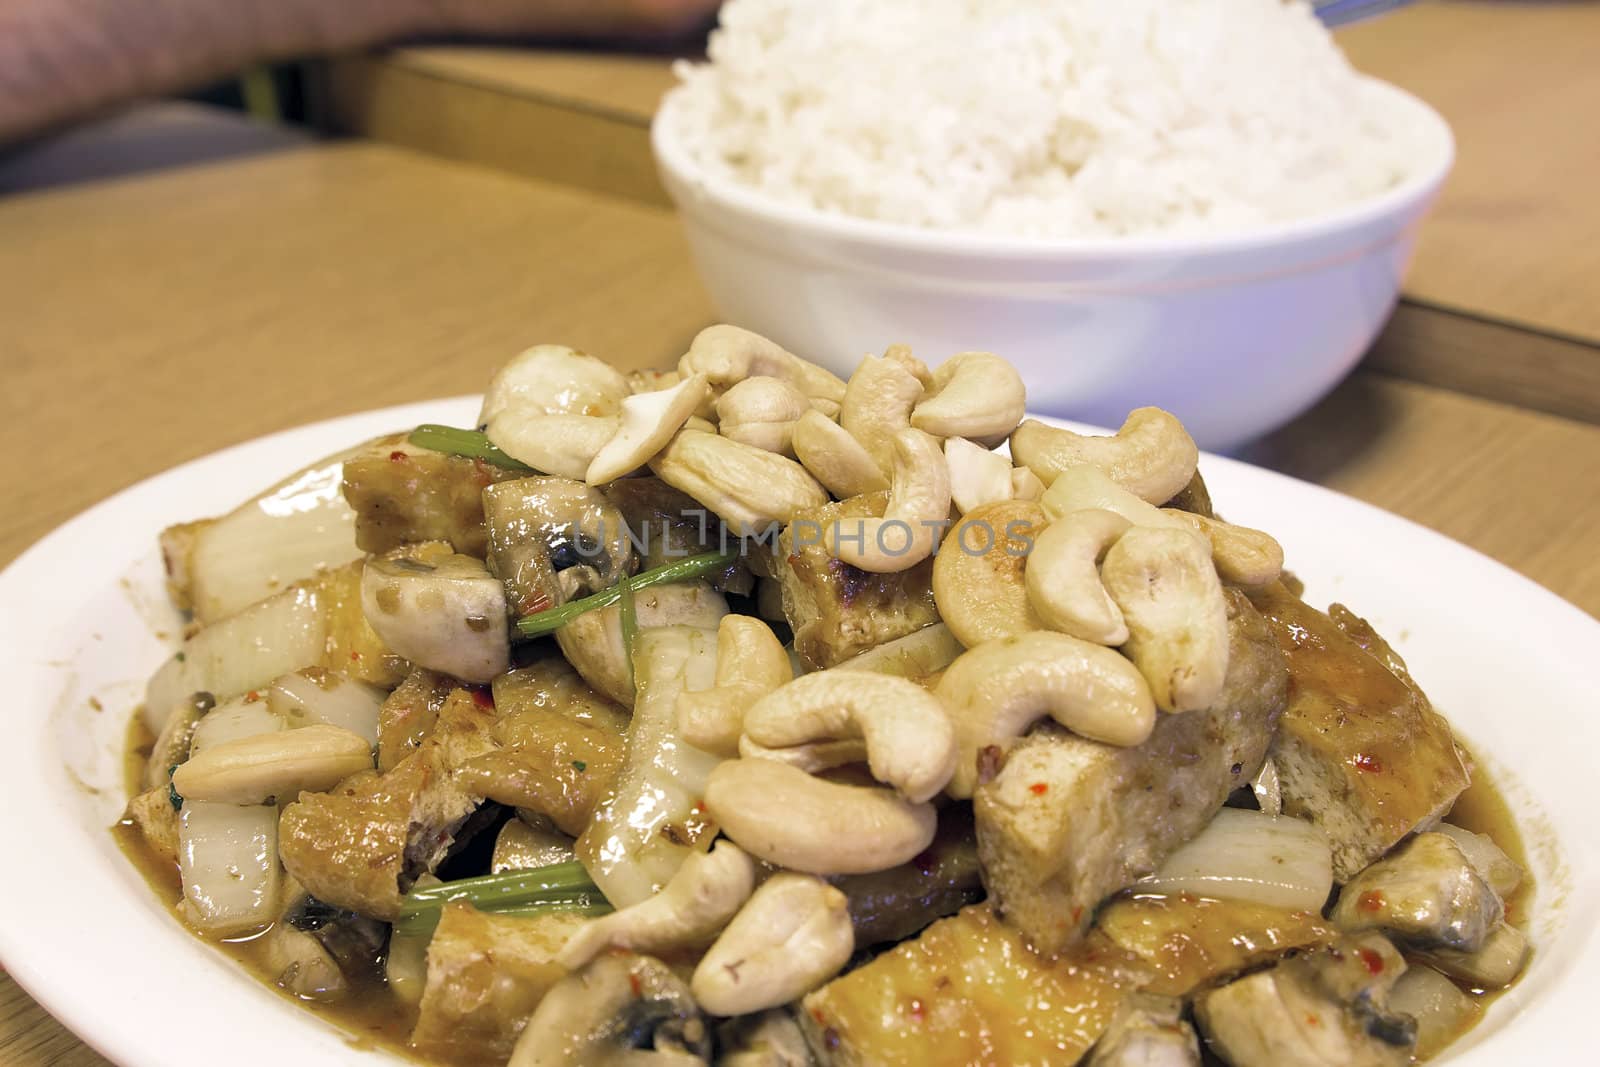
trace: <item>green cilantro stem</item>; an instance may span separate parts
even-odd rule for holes
[[[532,915],[561,910],[600,914],[612,909],[580,863],[574,861],[537,869],[512,871],[453,881],[412,890],[402,900],[400,917],[395,924],[395,933],[405,937],[429,936],[436,926],[445,904],[456,901],[468,902],[479,910],[499,914]]]
[[[726,552],[710,553],[685,558],[639,573],[610,588],[555,608],[522,617],[516,624],[517,633],[524,638],[538,637],[555,631],[586,612],[608,606],[623,599],[625,586],[628,596],[647,587],[702,578],[726,569],[738,559],[738,551],[731,548]]]
[[[423,424],[415,429],[408,437],[409,443],[431,450],[481,460],[509,470],[533,472],[532,468],[508,455],[492,443],[485,434],[479,431],[432,424]]]

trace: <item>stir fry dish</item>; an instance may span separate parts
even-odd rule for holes
[[[227,515],[171,526],[160,539],[173,599],[193,620],[181,647],[152,677],[130,738],[134,785],[120,837],[183,921],[312,1009],[434,1064],[800,1065],[1072,1064],[1397,1065],[1431,1057],[1478,1020],[1487,996],[1515,981],[1530,952],[1520,921],[1527,880],[1513,826],[1492,820],[1470,756],[1386,640],[1350,609],[1307,605],[1274,537],[1217,516],[1190,435],[1164,410],[1141,408],[1112,436],[1085,436],[1027,418],[1022,378],[998,355],[965,351],[931,370],[901,345],[863,359],[847,382],[753,333],[724,324],[701,331],[674,370],[626,374],[587,354],[550,344],[524,351],[493,376],[476,427],[418,426],[311,464]]]

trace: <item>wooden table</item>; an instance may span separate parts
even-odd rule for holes
[[[1461,0],[1421,4],[1340,31],[1340,40],[1357,67],[1412,91],[1438,108],[1453,125],[1458,143],[1458,164],[1423,234],[1401,307],[1368,358],[1371,366],[1405,378],[1600,423],[1600,303],[1584,280],[1600,276],[1600,198],[1594,192],[1600,161],[1595,114],[1600,101],[1599,4]],[[650,156],[647,127],[658,99],[674,83],[669,58],[429,45],[343,59],[324,70],[321,99],[331,126],[450,158],[665,204]]]
[[[9,377],[0,405],[1,564],[81,508],[151,473],[261,433],[364,408],[480,389],[492,367],[529,342],[561,339],[635,368],[670,361],[711,314],[672,216],[656,207],[370,145],[311,148],[0,202],[0,354]],[[1360,372],[1311,413],[1251,449],[1248,458],[1348,492],[1461,539],[1535,578],[1593,613],[1600,613],[1600,563],[1594,555],[1600,503],[1593,491],[1600,466],[1600,427],[1369,372]],[[7,978],[0,977],[0,1062],[17,1067],[84,1067],[105,1062],[56,1024]]]

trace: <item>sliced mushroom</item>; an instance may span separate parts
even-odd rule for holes
[[[962,352],[949,358],[934,371],[928,394],[916,405],[911,418],[911,425],[937,436],[968,438],[990,448],[1005,440],[1023,418],[1026,408],[1026,389],[1020,375],[1008,361],[990,352]]]
[[[543,997],[517,1042],[507,1067],[681,1067],[708,1063],[711,1052],[710,1032],[690,989],[664,964],[649,956],[608,953],[556,983]]]
[[[704,375],[694,375],[667,389],[651,393],[638,393],[622,400],[620,424],[615,435],[601,448],[587,468],[584,480],[591,485],[607,483],[638,469],[661,450],[710,395],[709,385]]]
[[[835,496],[841,499],[889,488],[888,479],[864,446],[833,420],[814,410],[802,415],[794,424],[791,442],[795,454],[805,468]]]
[[[507,600],[517,615],[534,614],[558,606],[571,599],[612,586],[632,568],[632,542],[624,516],[599,489],[568,478],[531,477],[498,483],[483,490],[483,503],[489,538],[489,565],[505,585]]]
[[[425,559],[395,553],[367,561],[361,584],[361,604],[368,623],[390,649],[415,664],[472,682],[487,683],[510,666],[509,628],[504,586],[488,570],[483,561],[453,553]]]
[[[1012,454],[1019,463],[1031,469],[1048,485],[1069,467],[1084,464],[1093,465],[1117,483],[1151,504],[1158,505],[1172,498],[1188,485],[1196,470],[1199,456],[1197,446],[1175,416],[1158,408],[1150,407],[1133,410],[1115,435],[1102,437],[1084,436],[1033,420],[1025,420],[1011,436]]]

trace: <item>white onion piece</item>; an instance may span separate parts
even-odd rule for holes
[[[1425,1060],[1447,1045],[1467,1027],[1468,1021],[1481,1011],[1477,1002],[1441,973],[1425,965],[1413,963],[1398,980],[1390,993],[1388,1006],[1391,1012],[1411,1016],[1417,1023],[1417,1055]]]
[[[220,701],[254,689],[264,689],[278,676],[318,663],[324,654],[327,625],[319,596],[310,588],[295,587],[255,604],[241,612],[205,627],[185,642],[148,682],[143,713],[149,729],[158,734],[173,709],[196,692],[207,691]]]
[[[185,802],[179,817],[179,862],[186,914],[197,928],[208,935],[222,937],[251,930],[273,921],[279,908],[278,811],[274,805],[243,806],[210,802]]]
[[[1324,832],[1309,823],[1295,818],[1277,818],[1244,809],[1224,808],[1200,834],[1171,854],[1158,871],[1134,884],[1136,892],[1169,894],[1188,893],[1206,897],[1249,901],[1288,910],[1320,912],[1332,888],[1331,846]]]
[[[1251,787],[1261,811],[1265,814],[1275,817],[1282,813],[1282,795],[1280,781],[1275,763],[1270,757],[1263,761],[1261,769],[1251,781]]]
[[[353,680],[341,674],[321,668],[310,668],[279,677],[267,692],[267,703],[291,728],[320,724],[340,727],[366,739],[375,747],[378,741],[380,710],[385,698],[384,692],[376,687]]]
[[[1495,893],[1503,898],[1520,884],[1524,873],[1520,865],[1513,860],[1487,835],[1479,834],[1448,823],[1440,823],[1434,830],[1451,838],[1456,844],[1474,870],[1488,883]]]
[[[191,739],[189,759],[208,748],[224,743],[279,731],[285,728],[285,722],[266,701],[240,696],[219,704],[204,716],[196,726]]]
[[[682,842],[690,825],[706,821],[694,811],[703,798],[706,779],[721,759],[687,744],[678,736],[677,694],[710,689],[715,684],[716,630],[680,626],[641,629],[636,638],[633,659],[638,693],[629,731],[626,763],[611,794],[600,804],[576,848],[577,856],[609,902],[620,909],[647,899],[669,881],[692,848]]]
[[[299,471],[224,516],[197,529],[188,556],[192,609],[196,620],[204,624],[226,618],[304,578],[359,557],[355,544],[355,515],[342,495],[342,466],[352,450],[321,460]]]

